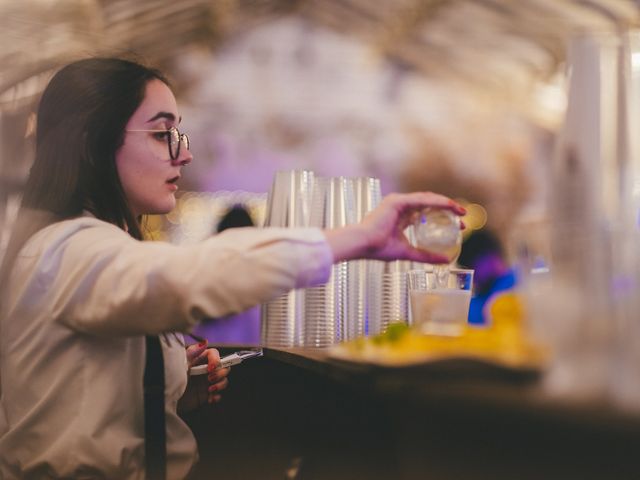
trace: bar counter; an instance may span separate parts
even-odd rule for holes
[[[406,368],[382,368],[333,360],[321,349],[265,349],[263,358],[248,361],[232,369],[229,386],[218,406],[200,409],[186,417],[200,444],[201,463],[197,478],[248,479],[553,479],[640,479],[640,410],[615,407],[606,398],[578,393],[561,397],[549,394],[543,385],[541,376],[462,361],[446,361]]]

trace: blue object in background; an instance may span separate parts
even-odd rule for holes
[[[475,230],[464,240],[458,261],[459,265],[474,270],[474,290],[470,305],[468,323],[472,325],[485,325],[488,320],[484,307],[491,298],[498,293],[513,289],[517,282],[516,272],[507,264],[502,245],[498,236],[488,229]]]
[[[492,297],[498,293],[513,289],[517,283],[516,275],[514,270],[511,269],[502,275],[496,278],[490,289],[484,293],[472,296],[470,304],[468,323],[474,325],[486,325],[488,320],[485,315],[484,308],[487,303]]]

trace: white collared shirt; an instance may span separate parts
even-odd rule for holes
[[[52,224],[31,237],[18,256],[8,286],[8,313],[0,326],[0,374],[2,396],[0,400],[0,479],[54,477],[144,479],[143,378],[145,359],[144,335],[187,330],[204,317],[219,317],[254,306],[289,290],[320,284],[328,280],[333,255],[320,229],[230,229],[197,245],[179,246],[158,242],[139,242],[113,225],[87,216]],[[167,429],[167,479],[185,478],[197,459],[195,440],[187,425],[176,415],[176,406],[187,385],[187,365],[184,347],[177,341],[164,341]]]

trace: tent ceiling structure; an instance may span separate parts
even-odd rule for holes
[[[640,27],[640,0],[44,0],[0,0],[0,227],[9,195],[21,192],[33,154],[33,141],[24,141],[33,131],[32,107],[53,72],[65,63],[89,55],[133,55],[167,72],[180,101],[191,99],[190,132],[206,141],[193,143],[197,159],[183,180],[191,190],[214,191],[228,184],[250,191],[265,191],[260,185],[251,185],[245,171],[261,169],[268,173],[293,158],[325,165],[329,155],[334,163],[393,179],[405,189],[436,189],[454,197],[460,190],[489,210],[496,226],[511,220],[529,198],[530,156],[546,157],[566,106],[565,74],[570,42],[576,36],[594,33],[616,38]],[[256,44],[275,59],[282,47],[308,38],[323,43],[312,67],[300,60],[300,70],[273,71],[281,66],[272,61],[269,71],[253,51]],[[511,117],[502,114],[509,109],[536,131],[536,148],[530,148],[525,137],[510,135]],[[327,63],[344,83],[325,85]],[[360,54],[366,67],[343,63]],[[272,45],[259,43],[274,31],[280,32]],[[271,149],[258,150],[256,137]],[[286,81],[298,82],[294,88],[281,88]],[[367,85],[351,83],[364,78]],[[257,77],[252,69],[264,68]],[[256,164],[269,157],[268,165]],[[385,98],[374,97],[383,90]]]
[[[622,31],[640,24],[640,5],[633,0],[388,0],[373,2],[365,0],[135,0],[4,0],[0,4],[0,110],[12,106],[22,98],[37,94],[42,85],[41,76],[69,59],[86,53],[133,52],[160,66],[176,57],[183,47],[194,44],[216,47],[253,27],[287,15],[297,15],[312,26],[328,28],[345,35],[353,36],[371,45],[383,58],[434,79],[457,84],[464,88],[515,95],[532,81],[548,79],[563,63],[568,36],[581,31]]]

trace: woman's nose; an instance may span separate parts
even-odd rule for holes
[[[191,163],[193,159],[193,156],[188,148],[184,145],[183,144],[180,150],[180,154],[176,160],[174,162],[181,166],[185,166]]]

